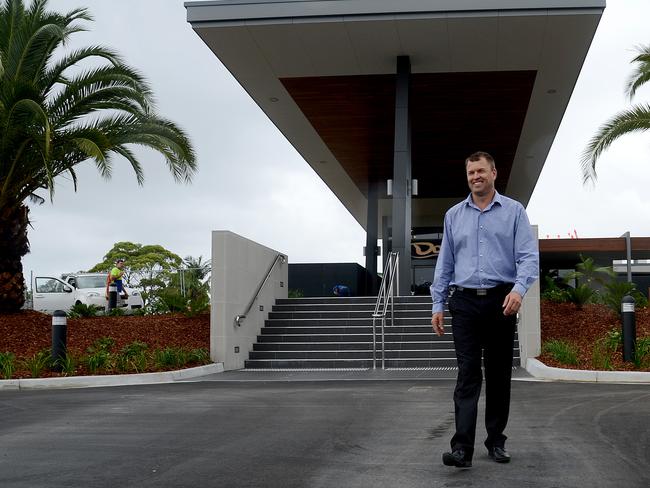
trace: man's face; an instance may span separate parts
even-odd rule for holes
[[[496,178],[496,170],[491,167],[489,162],[483,158],[479,159],[481,160],[468,162],[466,170],[468,183],[470,189],[472,193],[478,196],[485,196],[490,194],[494,188],[494,182]]]
[[[119,269],[122,269],[124,266],[124,262],[120,261],[121,262],[117,262],[116,265]]]

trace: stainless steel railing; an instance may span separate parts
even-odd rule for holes
[[[278,262],[282,263],[286,262],[286,257],[282,254],[278,254],[273,261],[264,277],[258,286],[253,296],[249,302],[245,310],[242,314],[236,316],[234,320],[234,325],[240,327],[241,325],[241,320],[245,318],[250,311],[252,307],[259,295],[264,286],[270,277],[273,270]]]
[[[394,326],[394,299],[399,281],[399,252],[390,252],[384,270],[382,280],[376,304],[375,309],[372,315],[373,320],[372,324],[373,338],[373,369],[376,369],[377,363],[377,343],[376,320],[381,319],[381,361],[382,369],[385,369],[385,331],[388,309],[390,306],[390,326]]]

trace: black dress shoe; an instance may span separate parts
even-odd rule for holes
[[[494,447],[488,449],[488,456],[498,463],[509,463],[511,458],[510,454],[507,451],[504,447]]]
[[[472,461],[471,457],[467,455],[465,451],[461,449],[456,449],[451,452],[445,452],[442,457],[443,464],[447,466],[454,466],[458,468],[468,468],[472,466]]]

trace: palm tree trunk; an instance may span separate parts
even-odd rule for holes
[[[29,208],[21,203],[0,207],[0,313],[10,313],[19,311],[25,302],[25,285],[21,260],[23,256],[29,252],[29,244],[27,233]]]

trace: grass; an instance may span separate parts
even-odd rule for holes
[[[554,359],[562,364],[571,365],[578,365],[578,352],[577,348],[574,344],[567,341],[555,339],[556,340],[550,340],[545,342],[542,348],[542,351],[551,355]]]
[[[15,359],[15,355],[9,352],[0,353],[0,373],[4,379],[10,379],[13,375],[16,368]]]
[[[39,378],[45,369],[51,365],[50,351],[46,349],[36,353],[32,356],[23,360],[23,364],[29,371],[32,378]]]

